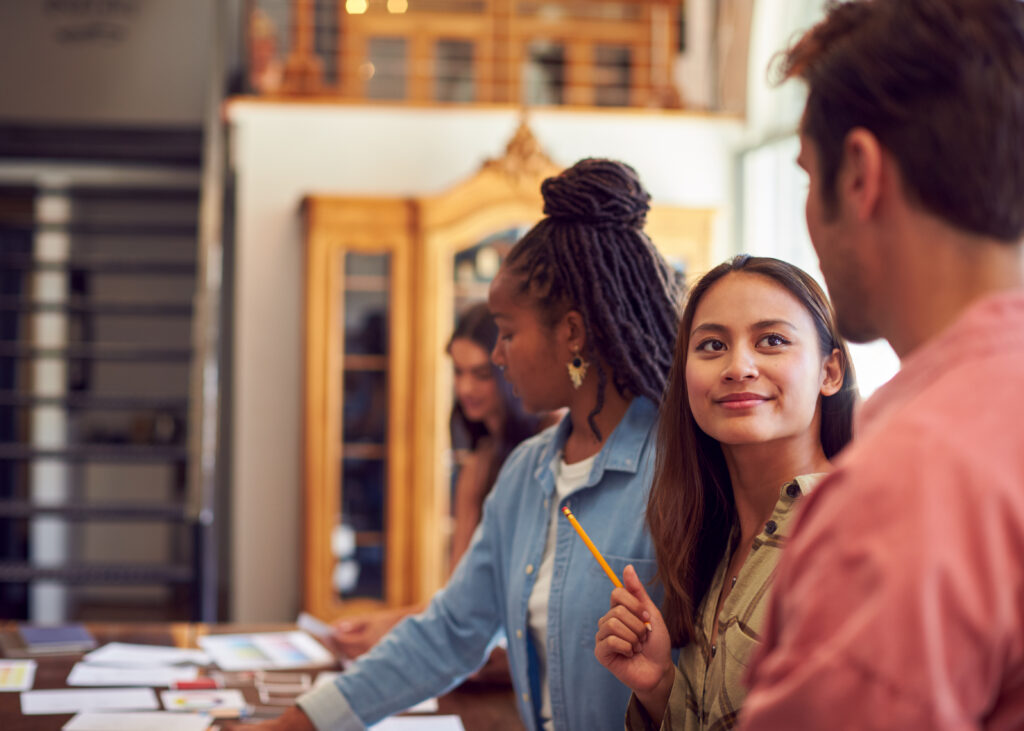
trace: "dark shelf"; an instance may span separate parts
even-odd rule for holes
[[[187,583],[193,581],[193,571],[188,566],[131,564],[94,564],[53,567],[42,567],[20,562],[0,562],[0,583],[22,583],[35,580],[49,580],[77,584],[142,584]]]
[[[56,359],[78,361],[82,360],[132,362],[165,362],[190,361],[192,353],[191,348],[158,348],[121,344],[105,344],[73,345],[62,348],[34,347],[11,342],[0,342],[0,359]]]
[[[0,461],[29,461],[43,459],[65,460],[71,462],[112,463],[185,462],[188,457],[187,447],[128,444],[80,444],[57,448],[35,447],[21,443],[0,443]]]
[[[23,519],[41,516],[55,516],[74,521],[101,520],[153,521],[184,522],[188,519],[184,506],[177,504],[139,503],[110,503],[47,505],[36,504],[26,501],[0,501],[0,518]]]
[[[127,237],[196,237],[198,232],[196,223],[132,223],[84,222],[50,223],[38,222],[22,224],[4,224],[3,228],[11,232],[27,234],[56,231],[74,236]]]
[[[187,303],[114,303],[73,301],[63,302],[28,302],[10,298],[0,298],[0,312],[37,313],[57,313],[120,317],[192,317],[192,305]]]
[[[175,260],[156,261],[152,260],[138,261],[128,261],[115,259],[85,258],[61,262],[35,260],[30,256],[0,255],[0,269],[11,271],[61,272],[72,271],[94,274],[151,276],[194,276],[196,272],[196,262]]]
[[[59,396],[48,396],[6,391],[0,391],[0,406],[17,407],[33,407],[37,406],[64,407],[70,410],[143,410],[184,412],[188,406],[187,398],[165,398],[145,396],[110,396],[78,393]]]

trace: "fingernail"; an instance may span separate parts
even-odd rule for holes
[[[649,620],[651,616],[649,612],[645,610],[642,613],[642,618],[645,620]]]

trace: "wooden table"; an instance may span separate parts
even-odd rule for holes
[[[519,731],[523,728],[516,709],[511,687],[468,683],[439,698],[439,713],[459,715],[467,731]],[[198,637],[206,634],[244,632],[294,630],[294,625],[208,625],[177,623],[171,624],[123,623],[119,624],[88,624],[89,628],[100,645],[113,641],[195,648]],[[20,711],[20,693],[0,693],[0,728],[4,731],[57,731],[71,718],[71,714],[55,715],[23,716]],[[38,664],[33,689],[63,688],[68,674],[80,655],[35,658]],[[254,688],[242,688],[248,701],[258,703]],[[11,623],[0,623],[0,630],[12,627]]]

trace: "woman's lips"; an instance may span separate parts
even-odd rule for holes
[[[768,397],[759,394],[745,393],[730,394],[716,400],[717,403],[724,408],[734,410],[739,410],[753,408],[762,404],[769,400]]]

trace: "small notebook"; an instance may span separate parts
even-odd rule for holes
[[[18,624],[18,634],[25,653],[30,656],[56,654],[79,653],[95,648],[97,643],[87,629],[82,624],[74,624],[49,626]]]

